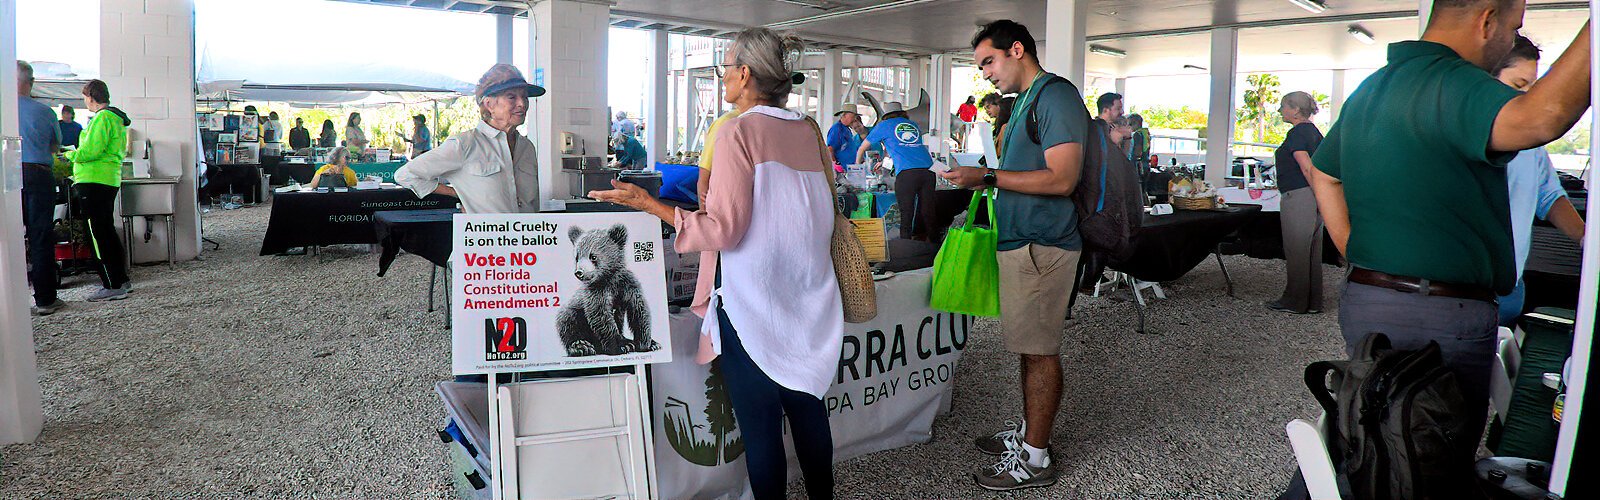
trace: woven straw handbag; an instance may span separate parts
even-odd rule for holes
[[[829,201],[834,207],[832,211],[834,219],[830,250],[842,301],[845,321],[851,323],[864,323],[876,317],[877,311],[874,282],[870,266],[866,258],[864,247],[855,233],[855,226],[841,213],[830,194]],[[819,126],[815,120],[807,116],[807,121],[813,126],[823,157],[824,170],[831,194],[834,185],[833,162]]]

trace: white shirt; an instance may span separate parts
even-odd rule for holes
[[[475,129],[451,137],[428,153],[410,161],[396,171],[393,177],[397,183],[412,190],[419,198],[431,193],[445,180],[455,189],[466,213],[513,213],[538,212],[539,198],[535,145],[520,133],[512,136],[516,146],[515,155],[510,149],[505,132],[496,129],[480,121]]]
[[[833,193],[822,170],[824,152],[810,129],[799,113],[768,106],[755,106],[719,129],[711,187],[704,212],[678,212],[679,250],[704,250],[717,246],[723,284],[712,297],[702,328],[718,355],[722,352],[717,308],[720,303],[746,352],[759,368],[778,385],[822,398],[834,380],[844,337],[843,306],[830,252],[834,220]],[[747,217],[745,230],[718,230],[715,226],[735,227]],[[702,269],[701,280],[712,280]]]

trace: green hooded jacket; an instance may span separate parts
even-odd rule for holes
[[[78,149],[67,154],[68,159],[72,161],[72,172],[75,183],[96,183],[119,188],[122,175],[122,164],[127,148],[127,127],[132,122],[123,111],[114,107],[107,107],[93,117],[88,128],[81,133]]]

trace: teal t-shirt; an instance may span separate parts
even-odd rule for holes
[[[1090,118],[1079,89],[1069,81],[1063,80],[1046,85],[1055,76],[1044,72],[1032,85],[1042,86],[1035,97],[1039,144],[1028,138],[1026,122],[1028,112],[1021,97],[1019,99],[1006,134],[999,170],[1012,171],[1032,171],[1046,168],[1044,150],[1065,143],[1084,143]],[[1014,250],[1031,243],[1074,251],[1081,250],[1082,242],[1078,231],[1075,207],[1069,196],[1043,196],[1001,190],[995,200],[998,234],[998,251]]]
[[[1315,168],[1342,182],[1351,228],[1346,255],[1352,265],[1391,274],[1491,289],[1504,296],[1516,285],[1505,165],[1515,154],[1489,151],[1490,136],[1499,110],[1518,93],[1465,60],[1445,45],[1423,41],[1406,41],[1388,45],[1388,64],[1367,78],[1345,103],[1339,118],[1312,157]]]

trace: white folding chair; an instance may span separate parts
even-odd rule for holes
[[[1340,500],[1336,473],[1325,443],[1327,417],[1323,414],[1315,425],[1302,419],[1294,419],[1287,424],[1286,430],[1300,470],[1311,498],[1315,500]]]

